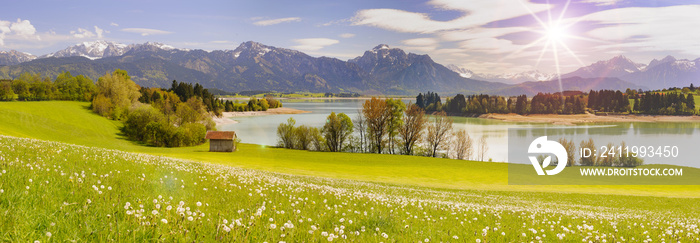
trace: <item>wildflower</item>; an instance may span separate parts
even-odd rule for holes
[[[50,238],[52,235],[52,233],[50,232],[46,232],[46,236]]]
[[[189,221],[193,221],[193,217],[191,216],[190,216],[186,219]]]
[[[87,203],[90,204],[92,201],[89,199],[87,199]]]
[[[270,224],[270,228],[272,229],[276,229],[277,225],[276,227],[276,224]]]
[[[224,231],[229,232],[230,232],[231,229],[227,226],[225,225],[224,224],[223,229]]]
[[[161,219],[161,221],[163,224],[167,224],[168,223],[167,219]]]
[[[197,202],[196,204],[198,207],[203,205],[202,204],[201,202]]]
[[[172,208],[172,206],[168,205],[166,208],[166,210],[170,211]]]
[[[157,210],[153,210],[152,213],[153,215],[157,215],[158,213],[158,211]]]

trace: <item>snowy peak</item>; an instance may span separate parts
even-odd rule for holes
[[[116,56],[122,55],[131,48],[127,45],[118,43],[101,40],[90,42],[83,42],[67,48],[60,51],[49,54],[42,56],[42,58],[51,57],[61,57],[82,56],[91,59],[97,59],[105,57]]]
[[[445,66],[445,67],[452,71],[457,73],[462,77],[467,78],[471,78],[473,75],[474,77],[474,72],[465,68],[460,67],[454,64],[449,64]]]
[[[646,65],[644,64],[635,63],[629,59],[621,55],[613,57],[612,59],[597,62],[585,67],[580,68],[573,72],[561,76],[565,78],[572,77],[576,76],[584,78],[607,77],[621,77],[633,73],[638,72],[645,69]]]
[[[382,50],[386,50],[390,49],[389,45],[385,44],[380,44],[378,45],[371,50],[375,52]]]
[[[14,50],[9,50],[11,51],[0,51],[0,66],[7,65],[15,65],[24,62],[30,61],[36,59],[37,57],[31,54]]]

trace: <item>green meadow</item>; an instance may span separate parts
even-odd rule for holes
[[[237,153],[208,153],[208,143],[193,147],[170,148],[150,147],[127,140],[120,135],[120,123],[106,119],[93,113],[88,109],[89,103],[58,101],[44,102],[0,102],[0,134],[111,149],[165,156],[267,171],[290,174],[394,184],[449,189],[513,191],[569,192],[584,193],[669,196],[667,197],[700,197],[700,186],[666,186],[660,185],[628,186],[508,186],[508,167],[506,163],[479,162],[412,156],[376,154],[332,153],[281,149],[252,144],[241,144]]]
[[[466,161],[412,156],[317,152],[280,149],[251,144],[241,144],[235,153],[209,153],[207,144],[194,147],[176,148],[149,147],[124,139],[119,133],[119,123],[93,114],[86,103],[76,102],[49,101],[45,102],[0,102],[0,135],[0,166],[0,241],[24,242],[29,241],[168,241],[310,242],[327,241],[375,242],[437,242],[624,241],[698,241],[700,217],[700,186],[664,185],[524,185],[508,186],[508,166],[504,163]],[[697,175],[697,169],[685,167],[689,171]]]

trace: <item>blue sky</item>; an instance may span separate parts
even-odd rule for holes
[[[349,1],[151,1],[20,1],[8,0],[0,9],[0,50],[17,50],[39,55],[47,54],[84,41],[105,40],[128,44],[150,41],[165,43],[175,47],[207,50],[234,49],[242,42],[251,40],[274,46],[300,50],[314,56],[329,56],[345,60],[358,56],[382,42],[417,54],[428,54],[436,61],[443,64],[453,64],[482,73],[505,73],[535,70],[552,73],[572,71],[581,66],[622,54],[637,62],[647,63],[652,59],[672,55],[678,58],[700,58],[700,1],[669,1],[583,0],[579,1],[513,0]]]

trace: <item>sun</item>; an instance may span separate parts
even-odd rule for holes
[[[545,30],[546,36],[546,37],[550,42],[561,43],[566,36],[566,30],[557,24],[552,24]]]

